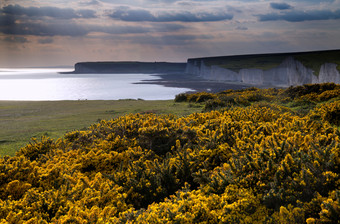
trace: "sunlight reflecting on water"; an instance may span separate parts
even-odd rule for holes
[[[148,74],[60,74],[57,72],[67,71],[71,71],[66,69],[0,69],[0,100],[78,100],[80,99],[97,100],[135,99],[139,98],[147,100],[155,100],[174,99],[175,95],[188,91],[191,89],[164,87],[165,86],[146,84],[132,84],[144,80],[151,80],[156,78]]]

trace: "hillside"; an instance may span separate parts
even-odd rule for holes
[[[84,130],[71,131],[56,141],[48,138],[34,139],[13,157],[0,157],[0,221],[6,223],[213,223],[339,223],[340,207],[340,85],[327,83],[292,87],[285,89],[264,89],[228,90],[215,94],[209,93],[181,94],[176,97],[176,101],[185,101],[204,105],[204,112],[181,117],[173,115],[131,114],[107,121],[103,120]]]
[[[186,72],[190,74],[195,74],[209,80],[213,80],[248,83],[246,84],[281,86],[292,86],[314,83],[320,83],[329,82],[340,83],[340,50],[331,50],[327,51],[302,52],[290,53],[266,54],[245,55],[199,58],[188,59],[187,64]]]

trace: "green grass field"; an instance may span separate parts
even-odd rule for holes
[[[176,103],[172,100],[158,101],[130,100],[119,100],[115,101],[0,101],[0,156],[8,155],[13,156],[19,149],[27,144],[32,137],[39,138],[42,136],[47,136],[54,139],[61,137],[68,131],[84,129],[97,122],[102,119],[108,120],[125,114],[134,113],[146,113],[165,114],[172,113],[178,116],[183,116],[195,112],[199,112],[203,109],[199,105],[186,103]]]

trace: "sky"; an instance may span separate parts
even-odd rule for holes
[[[71,65],[77,62],[86,61],[155,61],[184,62],[189,58],[232,55],[306,51],[336,49],[340,49],[340,0],[326,0],[320,1],[310,0],[170,0],[46,0],[0,0],[0,67],[41,67]]]

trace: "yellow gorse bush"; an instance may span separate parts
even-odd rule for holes
[[[219,94],[197,94],[188,98],[207,103],[219,100],[226,106],[220,111],[213,110],[203,113],[195,113],[185,117],[177,117],[173,115],[132,114],[94,124],[86,130],[69,132],[61,139],[53,140],[45,137],[40,140],[33,139],[31,143],[19,151],[15,157],[0,157],[0,219],[2,223],[306,223],[339,223],[340,211],[340,134],[338,129],[340,97],[334,93],[338,85],[325,85],[290,88],[286,90],[267,89],[263,90],[254,88],[242,91],[226,91]],[[305,95],[310,94],[311,89],[331,101],[318,105],[306,114],[300,114],[284,105],[288,98],[299,101]],[[333,91],[331,97],[325,96],[327,91]],[[293,93],[299,94],[298,98],[293,98]]]

